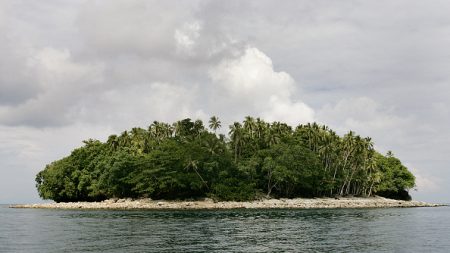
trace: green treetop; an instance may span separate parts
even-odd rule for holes
[[[47,165],[36,177],[36,185],[41,198],[58,201],[95,201],[116,197],[120,198],[129,197],[135,198],[148,197],[155,199],[178,199],[210,197],[220,200],[250,200],[266,197],[279,197],[365,196],[379,195],[399,199],[410,199],[408,192],[414,185],[415,178],[401,162],[390,152],[386,157],[377,152],[370,137],[363,138],[351,131],[341,137],[327,127],[312,123],[293,127],[281,122],[266,122],[260,118],[246,117],[243,122],[234,122],[229,128],[229,136],[216,135],[216,131],[221,127],[221,121],[214,115],[207,123],[212,132],[206,128],[201,120],[184,119],[171,124],[155,121],[146,128],[134,128],[119,135],[111,135],[106,142],[95,140],[87,140],[82,147],[76,149],[68,156]]]

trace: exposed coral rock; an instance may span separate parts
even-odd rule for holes
[[[11,208],[39,208],[62,209],[224,209],[247,208],[251,209],[266,208],[298,208],[302,209],[315,208],[379,208],[402,207],[429,207],[444,206],[441,204],[434,204],[418,201],[401,201],[379,197],[361,198],[352,197],[350,198],[342,198],[338,199],[332,198],[321,198],[307,199],[303,198],[289,199],[269,199],[247,202],[215,202],[211,199],[207,199],[195,201],[154,201],[150,199],[139,199],[135,200],[129,199],[111,199],[100,202],[78,202],[56,203],[30,204],[18,205],[12,205]]]

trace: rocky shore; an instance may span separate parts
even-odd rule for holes
[[[418,201],[405,201],[389,199],[381,197],[359,198],[354,197],[350,198],[319,198],[307,199],[303,198],[289,199],[269,199],[247,202],[217,202],[209,199],[190,201],[171,201],[144,199],[111,199],[100,202],[78,202],[56,203],[28,204],[12,205],[11,208],[30,208],[53,209],[234,209],[238,208],[257,209],[290,208],[306,209],[315,208],[383,208],[406,207],[431,207],[444,206],[441,204],[434,204]]]

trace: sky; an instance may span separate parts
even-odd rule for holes
[[[315,121],[329,126],[341,135],[350,130],[374,140],[376,149],[383,153],[391,150],[416,176],[416,189],[411,191],[413,199],[436,202],[450,202],[450,31],[449,1],[394,0],[363,1],[353,0],[334,1],[312,0],[272,1],[263,0],[245,1],[186,1],[110,0],[106,1],[0,0],[0,203],[40,202],[34,180],[36,174],[48,164],[67,155],[89,137],[105,141],[110,134],[116,134],[135,126],[146,127],[155,120],[170,122],[188,117],[205,120],[217,114],[225,127],[250,115],[270,121],[283,121],[293,125]]]

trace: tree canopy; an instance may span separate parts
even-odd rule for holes
[[[235,122],[229,128],[229,135],[217,134],[217,130],[222,126],[218,117],[212,116],[208,123],[209,129],[199,120],[184,119],[171,124],[155,121],[146,129],[136,127],[119,135],[111,135],[106,142],[91,139],[84,142],[83,146],[72,151],[70,155],[47,165],[36,177],[36,186],[41,197],[59,202],[76,201],[96,201],[111,198],[130,198],[179,199],[209,197],[219,200],[231,200],[242,201],[268,197],[281,197],[366,196],[378,195],[398,199],[410,199],[408,192],[415,184],[415,179],[411,172],[390,152],[385,156],[375,150],[372,140],[368,137],[364,138],[351,131],[341,137],[326,126],[310,123],[293,128],[282,122],[269,123],[259,118],[246,117],[243,122]]]

